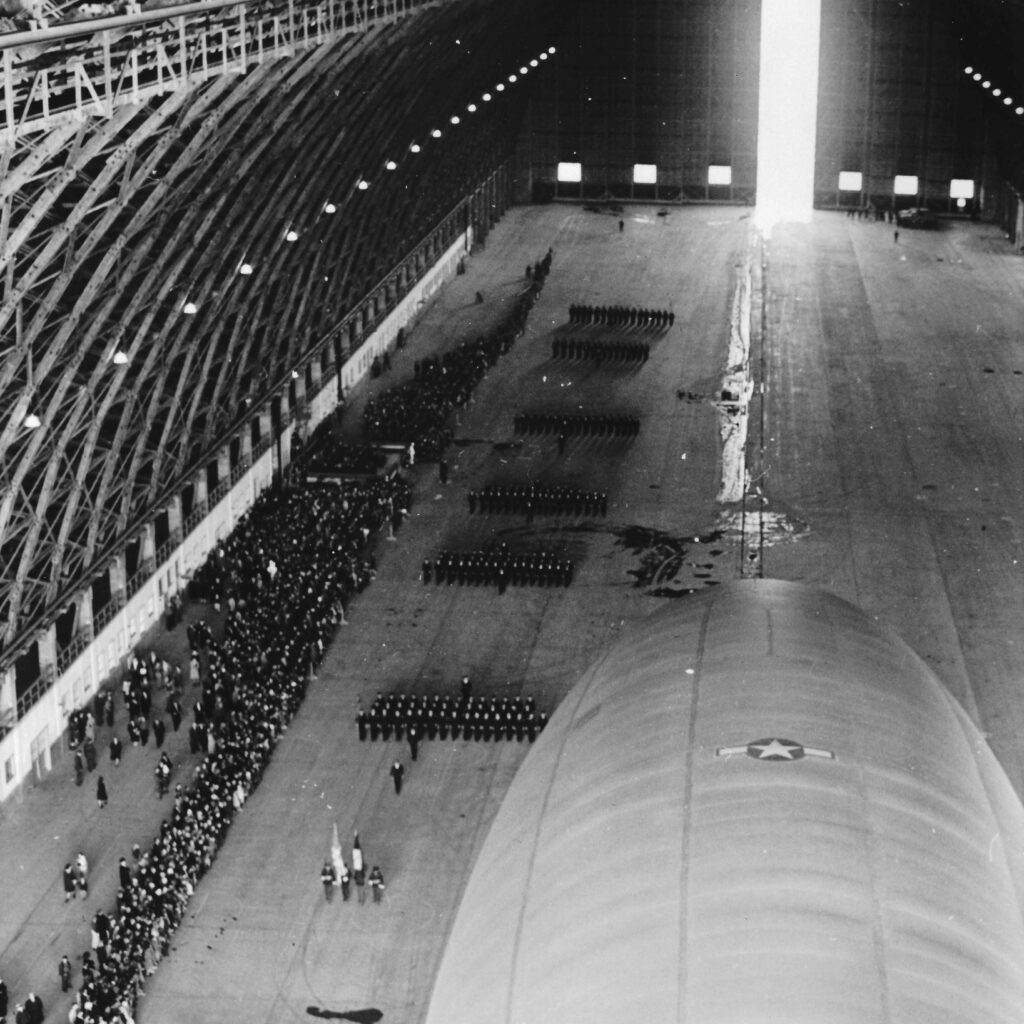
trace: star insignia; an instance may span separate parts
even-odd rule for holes
[[[736,746],[724,746],[716,749],[716,756],[723,757],[743,754],[756,760],[793,762],[808,756],[835,760],[834,752],[819,748],[809,747],[791,740],[779,738],[767,738]]]

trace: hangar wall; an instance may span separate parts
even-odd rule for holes
[[[582,7],[563,32],[551,84],[533,94],[519,145],[521,200],[544,199],[556,194],[570,198],[597,198],[605,195],[642,200],[713,200],[752,201],[755,181],[759,22],[758,0],[695,0],[683,4],[660,0],[593,0]],[[558,161],[581,162],[583,179],[579,186],[555,185]],[[632,185],[634,163],[657,164],[657,185]],[[708,164],[731,165],[732,185],[708,186]]]
[[[751,203],[755,198],[761,3],[757,0],[667,2],[663,0],[597,0],[581,8],[562,33],[553,75],[532,95],[518,149],[519,200],[613,198],[652,201],[727,201]],[[821,207],[869,205],[886,208],[927,205],[938,213],[983,214],[995,220],[996,165],[991,156],[992,123],[1005,115],[962,70],[969,50],[962,41],[963,7],[946,0],[927,3],[918,0],[823,0],[814,202]],[[951,178],[975,180],[977,199],[960,210],[949,194]],[[578,184],[556,182],[559,161],[581,163],[583,180]],[[631,177],[634,163],[657,165],[657,184],[634,185]],[[919,194],[894,198],[895,175],[918,175]],[[839,171],[860,171],[864,180],[860,191],[839,193]],[[731,166],[731,186],[708,185],[710,164]]]

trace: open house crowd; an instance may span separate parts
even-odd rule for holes
[[[200,727],[204,756],[192,779],[176,785],[171,813],[146,851],[136,845],[131,860],[121,859],[116,911],[94,919],[92,947],[81,959],[81,975],[71,1018],[78,1024],[128,1024],[147,978],[170,949],[170,937],[181,920],[196,884],[212,863],[233,818],[260,780],[278,739],[300,706],[312,665],[318,663],[333,629],[343,620],[346,603],[373,578],[372,562],[365,556],[368,538],[392,518],[396,507],[409,508],[408,483],[397,477],[354,485],[317,485],[265,491],[229,537],[221,542],[194,579],[197,596],[228,606],[224,640],[218,643],[202,625],[189,630],[205,664],[192,725]],[[136,661],[127,675],[126,710],[148,722],[149,669]],[[65,872],[65,900],[88,896],[88,865],[83,852]],[[66,957],[59,966],[65,992],[71,987],[74,966]],[[74,726],[85,742],[91,711]],[[180,683],[172,678],[167,683],[175,701]]]

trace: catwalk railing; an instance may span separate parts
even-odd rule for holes
[[[215,76],[244,74],[251,67],[381,25],[450,0],[322,0],[318,4],[291,0],[207,0],[61,24],[0,35],[3,66],[3,101],[0,105],[0,128],[9,142],[68,117],[110,116],[115,108],[168,92],[191,88]]]

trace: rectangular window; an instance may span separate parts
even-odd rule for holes
[[[975,194],[975,182],[971,179],[952,179],[950,183],[950,198],[970,200],[974,198]]]
[[[559,182],[578,183],[582,181],[582,166],[580,163],[568,162],[559,162],[558,167],[557,174]]]
[[[839,175],[838,188],[840,191],[861,192],[863,187],[863,176],[861,172],[853,171],[841,171]]]
[[[918,175],[896,175],[894,181],[894,191],[895,195],[916,196],[918,193]]]
[[[732,170],[730,165],[709,165],[708,170],[708,185],[731,185],[732,181]]]
[[[657,184],[657,166],[648,164],[635,164],[633,170],[633,180],[634,184]]]

